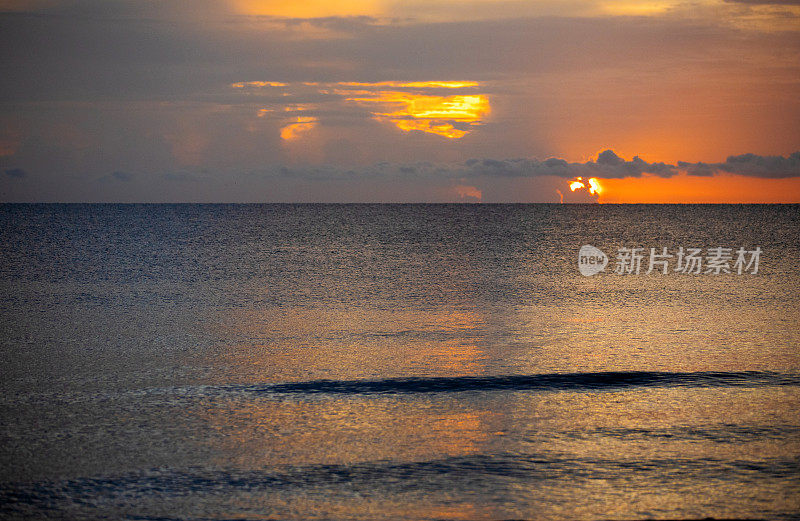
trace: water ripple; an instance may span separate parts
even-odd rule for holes
[[[686,387],[699,388],[781,386],[800,386],[800,376],[770,372],[747,371],[743,372],[635,372],[622,372],[553,373],[547,374],[471,377],[396,378],[373,380],[321,380],[245,387],[245,391],[298,394],[395,394],[508,390],[515,391],[610,390],[657,387]]]

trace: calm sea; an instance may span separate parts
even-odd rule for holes
[[[800,518],[800,205],[419,205],[2,205],[0,211],[0,517],[6,519],[136,519],[406,520]],[[669,258],[668,273],[646,273],[651,248],[671,254],[697,247],[707,264],[711,248],[732,248],[731,273],[688,274],[674,271],[678,258]],[[610,257],[605,271],[587,278],[578,271],[578,249],[589,243]],[[620,248],[645,248],[640,273],[614,274]],[[758,267],[736,272],[736,249],[761,250]]]

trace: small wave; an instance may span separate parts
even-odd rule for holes
[[[609,390],[656,387],[709,387],[800,386],[800,376],[768,372],[747,371],[743,372],[612,372],[560,373],[510,376],[403,378],[372,380],[321,380],[246,387],[247,391],[294,394],[392,394],[457,392],[502,390],[521,391],[552,391]]]
[[[399,492],[432,495],[459,493],[470,494],[475,490],[494,487],[494,494],[503,497],[513,494],[518,485],[530,486],[587,483],[599,480],[628,485],[633,478],[654,488],[672,486],[676,483],[706,483],[711,481],[732,484],[750,482],[794,483],[800,475],[800,467],[794,458],[755,460],[723,460],[712,458],[668,458],[640,460],[556,457],[541,453],[526,454],[501,452],[418,461],[375,461],[352,464],[325,464],[253,470],[231,468],[225,469],[195,467],[180,469],[157,468],[117,475],[104,475],[66,480],[26,483],[0,482],[0,517],[5,518],[11,514],[28,513],[27,518],[44,518],[42,512],[53,513],[87,509],[96,515],[79,517],[100,518],[97,512],[107,508],[117,511],[148,504],[162,510],[177,498],[194,498],[200,503],[214,497],[228,498],[240,494],[298,494],[320,493],[329,496],[348,494],[354,490],[364,497],[382,498]],[[230,503],[216,506],[230,513]],[[171,519],[155,515],[153,519]]]

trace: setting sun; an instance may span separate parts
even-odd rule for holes
[[[597,178],[589,178],[585,184],[582,177],[577,177],[574,181],[570,182],[569,185],[570,191],[574,192],[577,190],[583,189],[587,187],[586,183],[588,183],[588,190],[591,195],[600,194],[603,190],[602,186]]]
[[[571,182],[569,186],[570,190],[574,192],[575,191],[582,188],[585,188],[585,184],[582,182],[580,177],[575,180],[575,181]]]

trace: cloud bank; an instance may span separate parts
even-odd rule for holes
[[[783,178],[800,176],[800,150],[786,157],[778,156],[762,156],[750,153],[729,156],[725,162],[709,164],[703,163],[692,163],[678,162],[678,168],[687,172],[688,174],[706,176],[721,172],[753,177],[772,178]]]
[[[576,177],[610,179],[637,177],[648,174],[666,178],[685,172],[689,175],[706,176],[724,173],[763,178],[777,178],[800,177],[800,150],[788,156],[762,156],[750,153],[730,156],[722,163],[681,162],[673,165],[661,162],[647,162],[636,156],[630,160],[623,159],[611,150],[605,150],[598,155],[597,159],[584,162],[569,162],[561,158],[535,159],[470,159],[461,163],[437,164],[427,162],[407,163],[383,163],[361,168],[340,168],[333,166],[321,166],[296,168],[282,167],[276,170],[261,171],[260,175],[322,180],[363,178],[454,179],[483,177],[496,178],[526,178],[548,176],[571,179]]]

